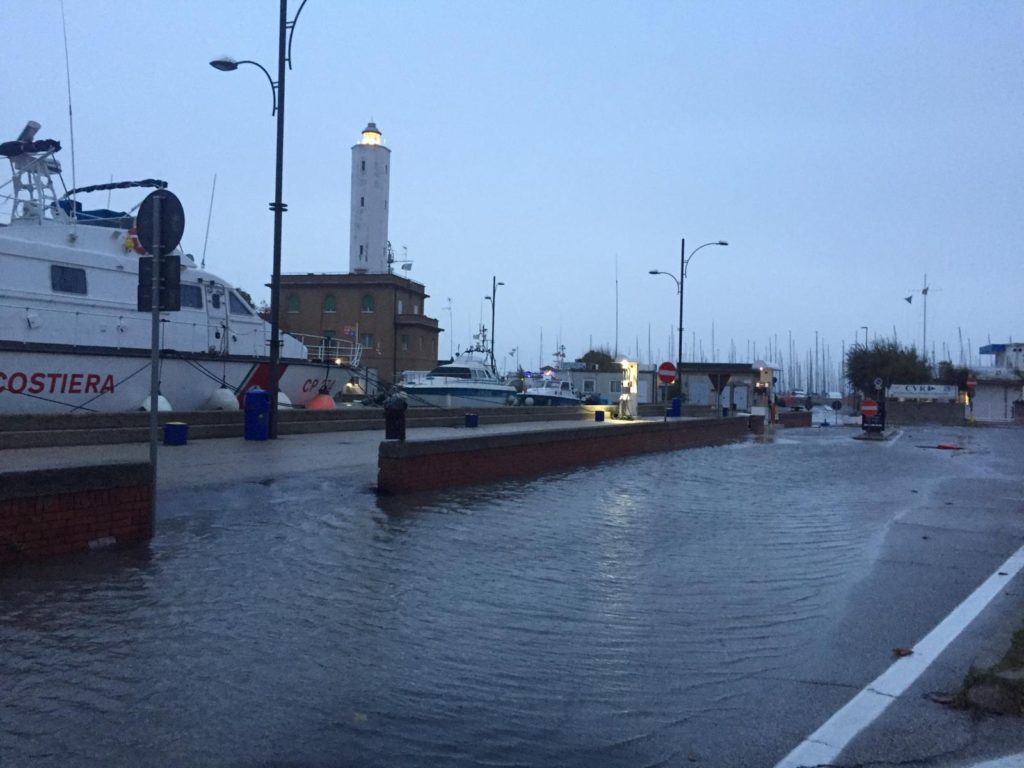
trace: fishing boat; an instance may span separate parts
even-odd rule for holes
[[[167,188],[160,180],[117,182],[73,189],[59,196],[55,181],[65,188],[58,159],[59,141],[35,139],[40,125],[30,121],[16,140],[0,143],[0,155],[10,161],[11,179],[0,188],[0,413],[117,412],[149,408],[153,313],[139,310],[139,255],[144,254],[131,213],[100,208],[86,210],[78,195],[114,189]],[[234,286],[196,264],[192,256],[176,248],[172,254],[180,259],[180,311],[160,312],[159,388],[162,403],[174,410],[238,408],[249,388],[269,386],[271,328]],[[278,374],[280,405],[305,406],[322,394],[329,398],[356,376],[361,347],[348,341],[281,334]]]
[[[482,349],[472,349],[455,357],[453,361],[440,365],[427,373],[404,375],[399,388],[405,394],[409,406],[429,406],[445,408],[473,408],[507,406],[515,402],[516,388],[502,381],[497,374],[488,354]]]

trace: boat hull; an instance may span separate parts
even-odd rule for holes
[[[505,407],[514,402],[514,390],[494,389],[478,389],[466,387],[424,387],[406,386],[402,388],[405,393],[409,407],[468,408],[480,408]]]
[[[533,406],[578,406],[583,404],[581,399],[574,397],[564,397],[556,395],[527,393],[516,395],[516,405]]]
[[[101,348],[84,349],[39,345],[34,348],[4,345],[0,349],[0,413],[128,412],[148,408],[151,382],[149,351],[145,350],[105,350]],[[254,387],[267,388],[269,384],[269,363],[267,359],[233,356],[226,358],[164,351],[160,361],[160,393],[176,411],[211,409],[210,399],[219,388],[226,387],[243,403],[244,393]],[[323,391],[329,394],[341,389],[356,372],[344,366],[295,360],[282,360],[279,365],[279,389],[295,407],[301,407]]]

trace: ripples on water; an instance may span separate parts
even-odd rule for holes
[[[845,436],[803,431],[801,439],[654,455],[561,474],[414,499],[382,499],[347,478],[308,477],[161,496],[157,536],[150,547],[17,567],[4,572],[0,592],[1,765],[499,765],[679,765],[698,744],[706,755],[727,755],[737,724],[767,716],[755,711],[757,687],[794,659],[871,557],[888,517],[863,498],[859,479],[847,476],[857,449]]]

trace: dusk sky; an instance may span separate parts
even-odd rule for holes
[[[284,273],[348,271],[350,149],[369,120],[375,121],[391,151],[390,238],[398,255],[414,261],[409,277],[427,286],[426,313],[441,322],[440,354],[468,347],[481,321],[489,326],[492,277],[498,278],[496,351],[501,365],[534,368],[563,344],[570,360],[597,346],[654,364],[674,358],[679,296],[672,281],[649,270],[679,273],[681,237],[690,249],[722,238],[730,246],[705,248],[690,262],[685,291],[685,358],[751,361],[776,348],[786,362],[790,341],[801,360],[819,344],[837,366],[843,348],[868,335],[921,346],[924,323],[922,287],[928,275],[927,351],[958,363],[984,343],[1024,339],[1024,2],[531,2],[341,2],[309,0],[296,24],[286,90]],[[3,140],[15,139],[28,119],[43,124],[38,137],[59,139],[67,186],[152,177],[166,179],[187,211],[183,248],[258,301],[268,299],[272,254],[275,130],[269,83],[256,67],[218,73],[207,62],[223,55],[255,60],[276,73],[278,5],[274,0],[155,1],[64,0],[74,126],[74,180],[60,1],[0,2],[8,53],[0,87]],[[110,205],[127,210],[143,195],[122,191]],[[205,241],[214,175],[217,189]]]

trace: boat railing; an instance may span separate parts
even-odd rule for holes
[[[299,340],[306,347],[310,361],[335,361],[340,360],[341,364],[356,367],[360,364],[363,346],[354,340],[342,339],[332,337],[293,333],[288,334]]]

